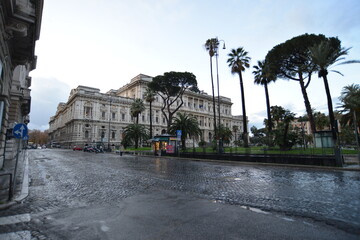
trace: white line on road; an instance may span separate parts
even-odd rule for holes
[[[15,215],[13,216],[1,217],[0,220],[0,225],[5,225],[14,224],[22,222],[29,222],[31,219],[30,214],[23,214],[19,215]]]

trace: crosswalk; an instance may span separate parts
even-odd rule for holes
[[[30,222],[31,218],[30,214],[21,214],[19,215],[10,216],[4,217],[0,217],[0,226],[9,225],[13,224],[20,223]],[[26,230],[27,231],[19,231],[7,233],[0,233],[0,239],[3,240],[30,240],[31,238],[31,232]]]

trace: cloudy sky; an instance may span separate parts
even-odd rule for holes
[[[40,39],[36,44],[37,68],[31,72],[32,80],[32,103],[30,129],[48,129],[49,118],[54,115],[59,102],[66,102],[71,89],[81,85],[98,88],[103,92],[123,86],[132,78],[141,73],[152,76],[157,76],[169,71],[187,71],[196,74],[199,88],[211,94],[211,87],[209,57],[203,45],[207,39],[217,37],[226,42],[226,50],[221,49],[219,59],[220,94],[231,98],[233,103],[232,112],[235,116],[241,114],[240,89],[238,75],[232,75],[226,63],[227,55],[232,48],[243,47],[249,52],[252,65],[263,59],[272,47],[296,36],[306,33],[324,34],[329,37],[339,37],[344,47],[352,47],[347,59],[360,59],[360,0],[237,0],[68,0],[46,0],[44,5]],[[305,113],[304,103],[298,82],[279,80],[269,86],[271,105],[280,105],[300,115]],[[243,74],[247,112],[251,126],[261,127],[266,114],[264,91],[263,87],[253,84],[252,67]],[[336,67],[344,76],[333,73],[328,74],[331,93],[336,105],[343,86],[360,82],[359,64],[350,64]],[[309,98],[313,108],[327,113],[327,105],[323,82],[315,76],[308,89]]]

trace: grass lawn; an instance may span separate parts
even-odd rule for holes
[[[305,149],[301,148],[295,148],[288,151],[281,151],[280,149],[276,148],[269,149],[265,146],[253,146],[248,148],[240,147],[224,147],[225,153],[254,154],[284,154],[307,155],[330,155],[334,154],[334,148],[309,148]],[[192,148],[187,148],[185,152],[193,152],[193,151],[201,153],[201,152],[210,153],[216,153],[216,150],[214,150],[211,147],[203,148],[198,147],[194,149]],[[137,149],[129,147],[124,151],[152,151],[151,147],[142,147]],[[358,152],[357,150],[349,149],[342,149],[342,154],[357,154]]]

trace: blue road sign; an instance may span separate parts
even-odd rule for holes
[[[25,138],[28,134],[28,129],[26,125],[21,123],[20,124],[16,124],[13,129],[13,134],[15,138],[21,139]]]
[[[182,130],[178,130],[176,131],[177,137],[181,137],[182,135]]]

